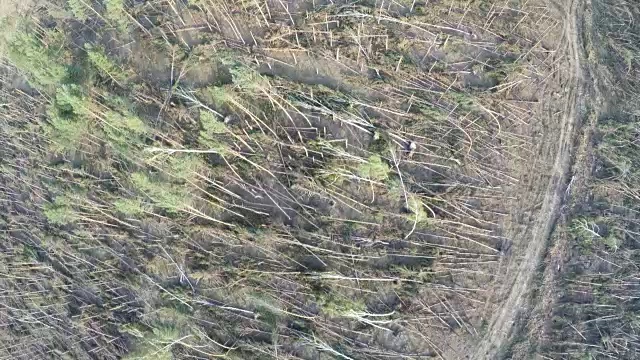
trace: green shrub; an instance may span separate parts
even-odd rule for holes
[[[146,174],[138,172],[132,175],[131,179],[136,188],[153,200],[157,206],[169,212],[176,212],[184,208],[188,203],[188,195],[185,189],[168,182],[162,182],[152,181]]]
[[[62,225],[68,224],[76,220],[77,216],[71,206],[72,201],[66,197],[62,196],[58,196],[52,204],[46,204],[44,210],[44,214],[48,220],[51,224]]]
[[[83,118],[79,119],[67,119],[60,117],[56,112],[49,112],[49,117],[50,125],[47,129],[47,134],[53,142],[51,145],[51,150],[55,152],[60,152],[77,150],[89,131],[89,124],[87,120]]]
[[[177,178],[184,180],[189,180],[195,177],[194,173],[204,172],[208,165],[203,161],[201,157],[196,154],[181,154],[169,158],[166,165],[166,171]]]
[[[68,0],[67,3],[71,11],[76,19],[80,21],[86,21],[88,18],[86,6],[83,2],[82,0]]]
[[[366,305],[362,301],[355,299],[350,299],[346,297],[337,295],[333,293],[319,296],[318,301],[324,313],[332,317],[338,317],[347,315],[356,312],[362,312],[366,310]]]
[[[123,0],[105,0],[104,3],[106,11],[105,12],[105,16],[120,32],[125,33],[127,32],[127,29],[130,23],[128,14],[126,11],[125,5]]]
[[[576,240],[581,246],[589,248],[593,243],[593,239],[602,237],[599,233],[600,229],[596,222],[592,219],[583,218],[579,218],[573,220],[569,229],[570,233],[574,236]]]
[[[212,134],[223,134],[228,132],[228,128],[224,122],[218,120],[211,112],[207,110],[201,109],[200,112],[200,120],[204,131],[207,135]]]
[[[120,85],[123,85],[128,80],[122,69],[109,58],[106,54],[104,48],[98,46],[94,46],[89,44],[85,44],[85,49],[87,52],[88,58],[90,62],[103,76],[107,76],[115,81]]]
[[[22,71],[27,74],[29,83],[39,88],[48,87],[64,83],[67,73],[67,64],[63,63],[66,56],[64,45],[65,41],[64,35],[56,30],[45,30],[39,36],[27,29],[34,27],[33,23],[25,23],[18,26],[16,31],[9,30],[6,24],[1,31],[5,33],[6,51],[6,55],[13,64]]]
[[[155,327],[151,331],[143,332],[137,329],[128,332],[135,336],[143,336],[134,346],[135,350],[123,358],[126,360],[139,360],[143,359],[156,360],[173,360],[172,349],[172,345],[181,338],[179,330],[174,326],[167,324],[163,324]]]
[[[390,168],[387,163],[383,161],[379,155],[373,155],[368,158],[368,162],[361,164],[358,168],[358,176],[376,181],[382,181],[387,179],[389,175]]]
[[[113,111],[107,112],[105,117],[107,122],[112,126],[125,133],[129,135],[141,136],[145,135],[148,131],[146,124],[138,117],[134,115],[123,115],[117,112]]]
[[[90,131],[89,109],[91,105],[90,101],[82,95],[82,90],[79,86],[73,85],[61,85],[57,90],[55,98],[52,104],[48,107],[47,112],[49,123],[47,130],[47,136],[53,141],[52,150],[59,152],[76,150]]]
[[[84,95],[84,90],[79,85],[71,84],[62,84],[57,90],[55,100],[55,105],[60,112],[68,116],[78,115],[79,116],[90,116],[91,100]]]
[[[411,213],[409,217],[412,222],[418,222],[418,223],[426,221],[429,217],[419,196],[413,194],[409,194],[408,198],[409,210]]]
[[[140,215],[144,213],[145,209],[142,201],[138,199],[119,199],[114,202],[114,206],[117,211],[125,215],[130,216]]]

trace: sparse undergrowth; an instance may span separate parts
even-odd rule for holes
[[[305,2],[198,1],[188,2],[73,1],[35,12],[35,16],[5,25],[3,52],[7,59],[0,111],[2,206],[2,291],[2,356],[15,358],[108,359],[230,358],[373,359],[443,357],[449,350],[447,336],[478,336],[487,294],[481,285],[491,282],[505,240],[499,226],[508,189],[519,181],[511,175],[532,143],[527,127],[534,120],[535,88],[549,78],[550,53],[534,35],[557,24],[531,1],[485,1]],[[18,73],[31,85],[20,89],[12,85]],[[585,231],[596,229],[585,219]]]

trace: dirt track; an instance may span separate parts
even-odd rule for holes
[[[503,266],[500,273],[507,274],[510,288],[507,296],[498,311],[494,312],[489,320],[486,335],[479,341],[469,357],[473,359],[496,359],[509,340],[519,312],[523,309],[535,275],[562,204],[566,187],[566,180],[571,167],[571,162],[574,139],[579,122],[579,107],[582,88],[582,73],[580,59],[580,41],[578,19],[583,0],[558,0],[557,7],[564,12],[562,39],[558,48],[564,58],[560,62],[566,70],[566,79],[563,83],[565,109],[557,118],[550,121],[561,121],[560,133],[552,172],[538,216],[528,239],[518,239],[520,243],[527,243],[522,256],[517,262],[513,255]]]

